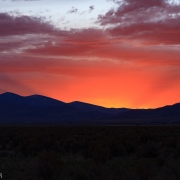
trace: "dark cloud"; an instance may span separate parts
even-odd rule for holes
[[[15,47],[21,47],[22,45],[22,43],[20,42],[9,42],[11,43],[7,42],[3,42],[5,43],[0,43],[0,52],[3,51],[8,51],[14,48]]]
[[[68,11],[68,13],[77,13],[78,9],[74,7],[72,7],[71,10]]]
[[[15,35],[31,34],[36,33],[47,33],[52,34],[50,33],[55,33],[55,29],[51,22],[46,21],[43,17],[39,18],[38,17],[24,16],[14,16],[7,13],[0,13],[0,26],[1,28],[0,32],[0,36]]]
[[[146,22],[149,21],[158,21],[158,19],[166,18],[168,16],[172,14],[170,13],[179,13],[180,7],[180,6],[176,5],[171,5],[164,0],[151,0],[147,1],[141,0],[126,0],[116,9],[112,9],[108,11],[105,15],[99,15],[99,20],[101,24],[101,25],[112,24],[119,24],[124,25],[128,24],[135,23],[138,21]]]
[[[80,29],[62,30],[55,28],[55,26],[44,18],[39,18],[28,16],[14,16],[7,13],[0,13],[0,25],[1,29],[0,34],[1,41],[0,42],[0,51],[7,51],[15,49],[17,53],[18,52],[22,51],[29,49],[38,49],[40,51],[46,47],[50,47],[55,50],[61,47],[61,49],[67,50],[73,46],[74,51],[79,48],[74,48],[75,46],[79,47],[85,44],[89,47],[94,47],[104,45],[104,41],[100,41],[105,37],[104,31],[99,29]],[[50,50],[46,51],[49,52]]]
[[[105,15],[99,15],[98,20],[102,26],[111,25],[111,26],[108,30],[112,36],[117,36],[133,40],[142,40],[146,44],[180,44],[180,13],[179,15],[180,9],[180,5],[168,3],[168,1],[162,0],[150,0],[146,1],[142,0],[126,0],[122,2],[115,1],[116,4],[120,4],[118,8],[109,10]]]
[[[5,13],[0,13],[0,23],[3,25],[0,34],[1,39],[0,46],[0,51],[5,54],[9,51],[14,49],[13,53],[21,53],[38,56],[57,56],[61,57],[64,56],[70,58],[80,58],[84,57],[88,59],[92,57],[103,59],[117,60],[120,62],[138,62],[141,64],[145,64],[151,62],[151,64],[160,65],[171,65],[171,64],[179,66],[179,53],[177,53],[176,49],[169,49],[164,48],[155,50],[155,48],[148,47],[149,44],[157,44],[161,43],[168,44],[178,44],[180,39],[180,38],[177,38],[179,33],[178,29],[180,22],[175,18],[174,20],[166,18],[166,25],[165,21],[151,22],[140,22],[130,23],[130,25],[124,25],[120,26],[115,23],[115,27],[106,29],[107,30],[93,28],[81,29],[72,29],[63,31],[54,27],[51,23],[42,18],[37,18],[26,16],[13,17]],[[142,40],[145,46],[143,47],[138,47],[138,40]],[[158,59],[164,58],[164,62],[160,62]],[[1,59],[4,59],[1,53]],[[9,24],[9,28],[7,28]]]
[[[89,12],[92,12],[95,8],[96,7],[92,5],[90,6],[89,7]]]
[[[140,40],[144,43],[143,44],[149,45],[152,44],[156,45],[155,44],[177,45],[180,44],[180,30],[179,32],[180,26],[180,18],[176,19],[166,19],[166,21],[152,22],[140,22],[134,23],[130,25],[122,26],[117,26],[113,28],[109,28],[107,31],[113,36],[120,36],[118,37],[134,40]]]

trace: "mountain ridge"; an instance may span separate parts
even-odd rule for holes
[[[166,124],[174,122],[180,124],[180,103],[176,103],[173,105],[167,105],[162,107],[151,109],[140,109],[118,108],[109,108],[79,101],[75,101],[68,103],[55,99],[37,94],[28,96],[21,96],[14,93],[7,92],[0,94],[0,124],[105,124],[116,124],[114,125],[123,124]]]
[[[139,110],[150,110],[164,108],[170,106],[172,106],[180,104],[180,102],[175,103],[162,106],[155,108],[131,108],[121,107],[117,108],[113,107],[106,107],[99,105],[89,103],[76,100],[76,101],[67,102],[67,103],[54,98],[38,94],[34,94],[26,96],[23,96],[15,93],[9,92],[3,92],[5,93],[1,93],[0,96],[0,100],[1,102],[1,97],[5,95],[11,96],[15,96],[25,98],[35,98],[39,99],[41,98],[53,100],[57,102],[59,102],[67,104],[74,104],[79,103],[87,105],[91,105],[93,106],[105,108],[110,109],[124,109]]]

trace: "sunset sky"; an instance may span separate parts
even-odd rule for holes
[[[7,92],[13,92],[24,96],[34,94],[39,94],[51,97],[65,102],[69,102],[77,100],[108,107],[149,108],[154,108],[175,103],[180,102],[180,0],[130,0],[0,0],[0,93]]]

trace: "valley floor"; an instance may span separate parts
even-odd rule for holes
[[[61,180],[59,179],[66,180],[86,180],[90,179],[99,180],[103,179],[108,180],[131,180],[155,180],[166,179],[164,180],[180,179],[180,126],[0,126],[0,172],[3,176],[3,179],[11,180],[32,180]]]

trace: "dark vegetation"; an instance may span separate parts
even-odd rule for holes
[[[0,126],[0,172],[3,173],[3,179],[10,180],[82,180],[120,180],[176,180],[180,179],[180,127],[176,126]]]

